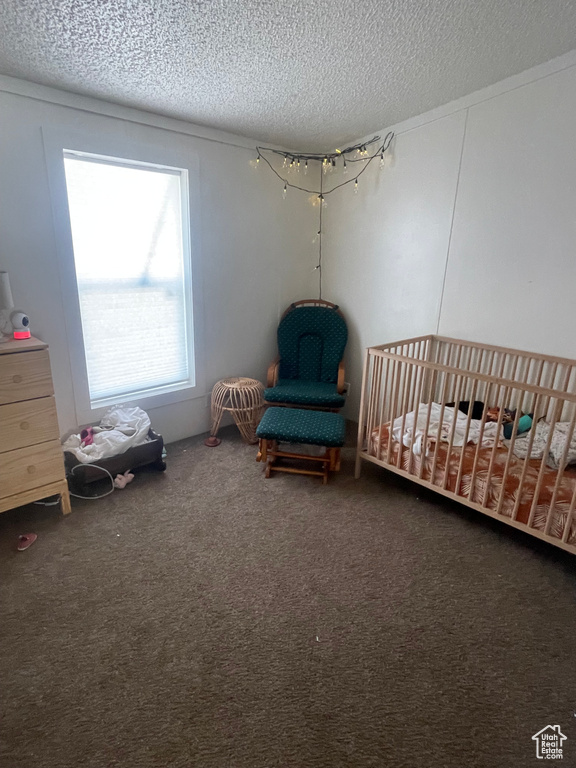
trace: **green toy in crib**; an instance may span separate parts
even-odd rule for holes
[[[528,414],[524,414],[518,421],[517,430],[516,434],[519,435],[529,431],[532,425],[532,416]],[[503,430],[504,438],[508,440],[511,439],[513,431],[513,422],[510,422],[503,425]]]

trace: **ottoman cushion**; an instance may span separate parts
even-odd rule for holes
[[[339,447],[344,444],[345,436],[345,419],[337,413],[288,408],[270,407],[265,413],[256,431],[257,437],[284,442],[300,443],[330,447]]]

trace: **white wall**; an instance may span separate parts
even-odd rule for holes
[[[275,353],[275,334],[278,318],[286,304],[307,294],[314,257],[312,239],[316,225],[305,195],[291,194],[284,202],[280,183],[265,168],[253,169],[248,162],[255,156],[253,142],[184,123],[0,77],[0,268],[9,272],[15,303],[29,313],[34,335],[49,343],[61,433],[77,426],[71,378],[64,305],[60,285],[56,245],[41,128],[57,126],[127,138],[151,145],[170,143],[199,157],[201,190],[200,235],[203,276],[205,372],[208,393],[215,380],[228,376],[249,375],[263,380],[267,366]],[[169,441],[206,431],[210,425],[206,396],[149,410],[154,427]]]
[[[346,367],[352,386],[347,415],[357,415],[363,349],[368,345],[430,332],[576,357],[572,292],[576,274],[576,58],[575,52],[394,127],[393,166],[380,172],[377,162],[362,176],[357,196],[350,185],[331,196],[325,214],[323,250],[323,296],[340,304],[351,327]],[[263,168],[255,171],[248,165],[253,153],[252,142],[208,129],[0,77],[0,268],[9,270],[16,301],[31,314],[35,334],[50,343],[61,431],[76,426],[69,360],[41,126],[63,125],[78,130],[128,136],[145,143],[171,142],[199,156],[201,181],[201,237],[204,280],[206,375],[208,390],[218,378],[241,373],[263,379],[268,361],[274,353],[277,316],[290,300],[317,295],[316,248],[311,241],[317,229],[318,209],[310,207],[306,195],[291,191],[283,202],[280,182]],[[151,410],[152,422],[170,441],[208,428],[206,397]]]
[[[350,322],[351,340],[347,355],[352,391],[347,414],[353,418],[357,414],[363,347],[419,334],[434,333],[576,358],[576,311],[574,297],[576,273],[576,57],[574,53],[395,127],[394,166],[381,172],[376,163],[362,176],[358,195],[352,195],[351,186],[334,195],[327,210],[324,258],[325,297],[340,303]]]

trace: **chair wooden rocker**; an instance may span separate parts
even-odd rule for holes
[[[342,359],[348,336],[347,324],[337,305],[327,301],[310,299],[296,302],[290,305],[281,318],[277,333],[279,356],[269,367],[264,399],[270,405],[337,411],[345,404],[344,364]]]

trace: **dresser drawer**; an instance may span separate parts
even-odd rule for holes
[[[7,452],[0,454],[0,498],[17,494],[24,491],[64,479],[63,453],[59,440],[52,441]]]
[[[0,404],[9,403],[53,395],[53,389],[48,351],[44,350],[6,354],[0,356]]]
[[[46,397],[38,399],[8,404],[0,405],[0,453],[52,440],[58,438],[58,425],[54,397]]]

